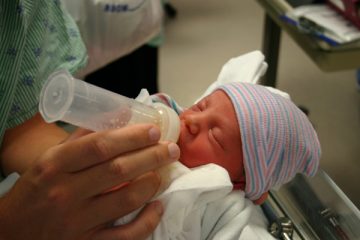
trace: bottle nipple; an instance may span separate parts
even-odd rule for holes
[[[160,114],[161,118],[160,131],[161,129],[161,140],[166,140],[174,142],[177,142],[178,139],[180,134],[180,120],[178,116],[174,110],[167,106],[161,103],[154,103],[154,107],[157,109]]]

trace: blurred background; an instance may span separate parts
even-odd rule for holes
[[[159,51],[158,82],[160,91],[170,94],[183,106],[190,106],[211,83],[216,80],[221,68],[230,58],[238,56],[254,50],[261,50],[264,13],[261,7],[254,0],[232,0],[220,1],[214,0],[200,1],[184,0],[178,1],[174,0],[170,3],[177,9],[177,16],[172,19],[167,19],[164,30],[165,40]],[[359,209],[360,206],[360,91],[356,83],[356,70],[327,73],[321,71],[315,64],[286,33],[283,33],[281,39],[277,85],[279,89],[288,92],[296,104],[306,106],[310,112],[309,117],[318,133],[322,147],[322,153],[321,166]]]

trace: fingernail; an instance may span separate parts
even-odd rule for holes
[[[171,144],[168,144],[168,149],[169,155],[171,159],[178,159],[180,155],[180,150],[177,144],[173,143],[169,143]]]
[[[160,201],[156,201],[154,204],[154,207],[156,211],[160,216],[162,215],[164,210],[161,202]]]
[[[158,141],[160,138],[161,134],[159,129],[154,127],[152,127],[149,131],[149,137],[151,141]]]

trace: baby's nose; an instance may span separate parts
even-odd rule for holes
[[[187,116],[185,119],[185,123],[191,134],[196,135],[200,130],[200,126],[197,120],[194,116]]]

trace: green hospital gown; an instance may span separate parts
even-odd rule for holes
[[[60,0],[0,0],[0,117],[1,121],[0,134],[0,143],[2,142],[5,130],[13,127],[22,123],[33,116],[38,110],[38,104],[39,96],[43,83],[51,73],[57,69],[66,68],[72,73],[85,66],[87,61],[86,49],[83,43],[79,32],[74,22],[68,14],[63,11]]]

